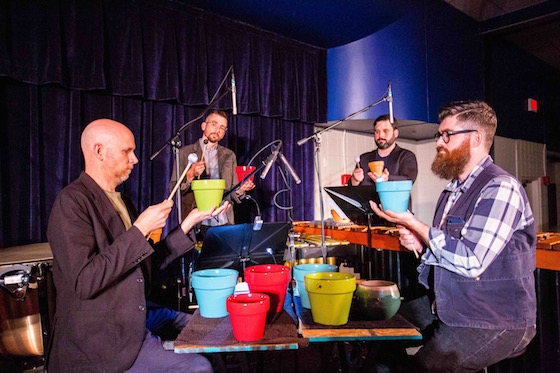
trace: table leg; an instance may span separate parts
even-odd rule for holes
[[[212,354],[213,366],[217,367],[221,373],[227,373],[226,367],[223,359],[222,354],[218,353],[214,354]]]
[[[249,373],[250,371],[247,356],[247,354],[243,352],[239,352],[241,353],[237,353],[238,358],[240,365],[240,366],[242,373]],[[258,357],[259,361],[258,363],[261,363],[261,356],[259,355]],[[260,370],[257,369],[258,373]]]
[[[337,344],[339,359],[340,371],[344,373],[348,373],[348,364],[347,360],[345,347],[344,342],[337,342]]]

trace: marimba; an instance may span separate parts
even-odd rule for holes
[[[560,271],[560,233],[550,232],[538,232],[537,236],[536,267],[542,269]],[[351,243],[367,246],[367,227],[356,225],[345,225],[337,225],[325,226],[325,236],[339,240],[345,240]],[[372,227],[371,232],[371,247],[377,250],[386,250],[410,252],[399,244],[398,235],[398,230],[393,227]],[[321,234],[321,225],[308,222],[294,222],[294,231],[307,234],[317,235]]]

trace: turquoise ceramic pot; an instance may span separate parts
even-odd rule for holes
[[[396,212],[403,212],[407,211],[412,187],[412,180],[401,180],[397,181],[377,182],[376,189],[379,195],[380,201],[384,210],[390,210]]]
[[[192,283],[199,306],[199,310],[201,315],[206,318],[220,318],[228,315],[226,304],[227,298],[233,294],[235,286],[238,281],[238,271],[231,269],[207,269],[198,271],[192,273]]]

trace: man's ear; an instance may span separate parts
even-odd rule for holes
[[[484,144],[484,134],[481,132],[477,131],[473,134],[472,138],[474,138],[474,142],[473,146],[476,147],[483,146]]]
[[[97,143],[93,145],[93,148],[94,156],[101,161],[105,160],[104,159],[104,149],[102,145],[103,144]]]
[[[207,122],[202,122],[201,127],[202,131],[204,132],[207,124],[205,123]]]
[[[394,136],[396,139],[399,135],[399,130],[398,129],[394,129]]]

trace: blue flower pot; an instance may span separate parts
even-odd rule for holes
[[[407,212],[412,186],[412,180],[400,180],[398,181],[394,181],[380,182],[376,183],[376,189],[379,195],[383,210],[390,210],[396,212]]]
[[[194,272],[192,275],[192,283],[199,307],[199,311],[202,316],[206,318],[220,318],[228,315],[226,304],[227,298],[233,294],[235,286],[238,280],[238,271],[231,269],[207,269]]]
[[[304,278],[306,274],[318,272],[338,272],[338,267],[334,265],[328,264],[301,264],[294,267],[294,278],[295,278],[302,306],[303,307],[309,309],[311,308],[310,302],[307,290],[305,289],[305,285]]]

